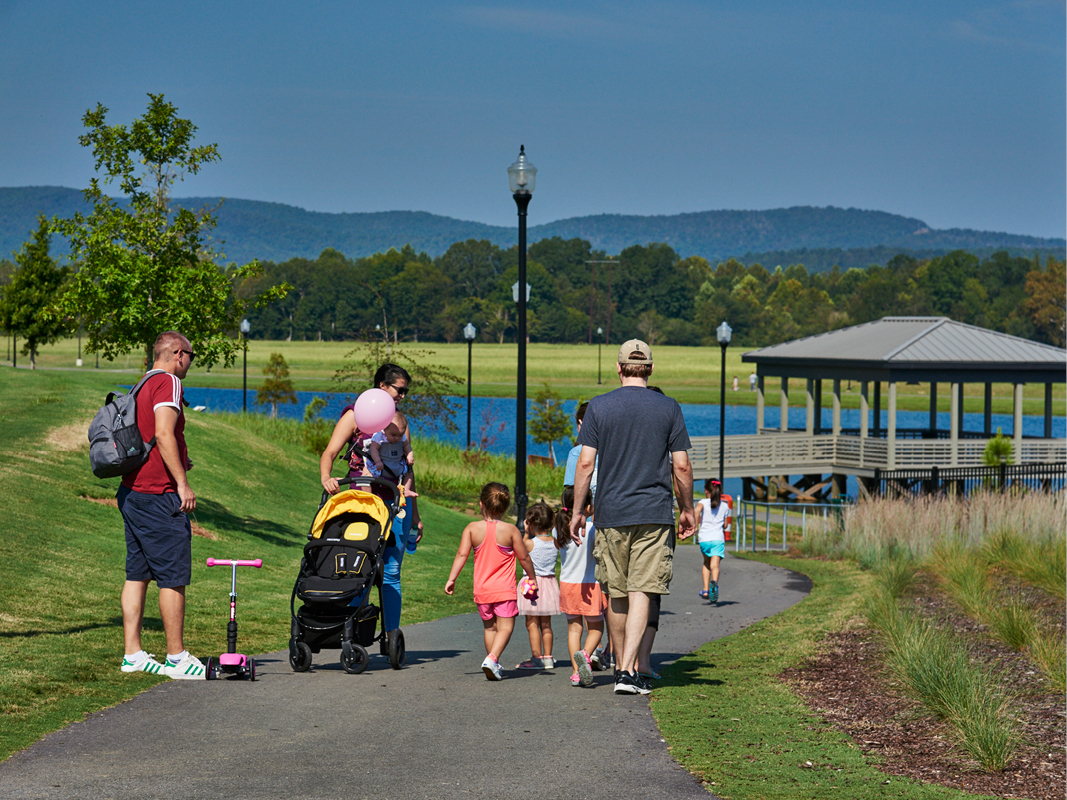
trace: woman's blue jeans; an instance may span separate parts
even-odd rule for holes
[[[402,562],[409,534],[416,535],[411,533],[412,523],[411,509],[409,507],[403,520],[393,519],[393,529],[394,544],[385,548],[382,593],[382,600],[386,632],[398,629],[400,624],[402,601],[400,576]]]

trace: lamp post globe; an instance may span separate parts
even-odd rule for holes
[[[467,388],[467,428],[466,449],[469,450],[471,441],[471,388],[472,366],[472,347],[473,341],[476,335],[476,328],[469,321],[463,329],[463,334],[468,344],[468,365]]]
[[[722,485],[724,478],[724,456],[725,420],[725,383],[726,350],[732,338],[732,330],[727,322],[723,321],[721,325],[716,329],[716,336],[721,348],[720,398],[720,426],[719,449],[719,481]]]
[[[239,323],[239,329],[242,335],[243,353],[243,388],[242,399],[243,413],[247,413],[247,336],[250,331],[250,321],[246,318]]]
[[[528,291],[518,291],[518,287],[527,287],[527,257],[526,248],[527,208],[534,190],[537,169],[529,161],[521,144],[518,159],[508,168],[509,186],[516,204],[518,213],[518,286],[516,290],[518,332],[517,337],[518,354],[517,363],[517,405],[515,467],[516,471],[515,496],[518,526],[524,529],[524,521],[528,500],[526,492],[526,354],[526,311]]]

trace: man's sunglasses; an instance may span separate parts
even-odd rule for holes
[[[175,351],[174,350],[175,354],[182,353],[186,354],[190,361],[194,360],[196,356],[194,351],[188,350],[180,349]]]

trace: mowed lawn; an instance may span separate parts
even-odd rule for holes
[[[527,348],[527,384],[530,397],[547,381],[566,399],[589,398],[617,387],[615,367],[618,346],[572,345],[533,343]],[[279,341],[250,340],[248,352],[248,387],[257,388],[263,379],[262,371],[273,352],[286,357],[296,389],[311,391],[332,391],[338,388],[331,380],[355,345],[351,342]],[[659,345],[652,347],[656,365],[652,382],[680,402],[718,404],[720,397],[721,350],[717,347],[687,347]],[[517,349],[515,344],[478,343],[472,347],[472,391],[476,396],[515,397]],[[454,392],[466,393],[467,343],[399,343],[399,351],[423,353],[415,359],[445,366],[460,378]],[[754,366],[741,361],[743,354],[759,347],[755,345],[740,345],[727,348],[726,380],[728,405],[756,405],[756,393],[748,390],[748,378]],[[83,353],[84,367],[75,368],[78,349],[76,338],[43,348],[36,361],[40,367],[68,369],[84,372],[96,371],[96,358]],[[239,388],[242,384],[243,361],[240,354],[234,366],[206,368],[194,364],[187,381],[192,386]],[[903,410],[928,410],[929,386],[898,384],[898,406]],[[1030,383],[1024,389],[1024,406],[1026,414],[1043,414],[1044,386]],[[1012,413],[1012,387],[1008,384],[993,384],[994,413]],[[980,383],[965,386],[965,407],[968,412],[981,412],[984,390]],[[137,356],[100,362],[100,370],[140,371]],[[844,382],[842,401],[845,408],[859,408],[860,383]],[[790,405],[802,408],[806,401],[803,381],[795,379],[790,382]],[[1054,389],[1054,414],[1067,415],[1067,394],[1063,385]],[[780,380],[766,380],[767,405],[778,407]],[[938,384],[938,409],[948,412],[950,405],[949,384]],[[826,381],[823,394],[824,408],[833,405],[830,381]],[[19,368],[29,364],[28,356],[18,355]],[[732,392],[732,378],[738,377],[739,391]],[[598,385],[598,349],[600,361]]]

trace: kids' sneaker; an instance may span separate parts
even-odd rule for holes
[[[551,670],[555,668],[556,664],[554,657],[550,656],[546,656],[542,658],[543,668],[547,670]]]
[[[710,595],[709,599],[711,603],[717,603],[719,595],[719,590],[717,582],[712,582],[710,586]]]
[[[574,653],[573,657],[577,667],[577,674],[579,677],[581,687],[590,687],[593,683],[593,676],[589,661],[589,658],[584,649]]]
[[[516,669],[529,670],[540,670],[544,668],[543,658],[531,656],[532,657],[516,665]]]
[[[204,665],[194,656],[187,654],[182,660],[176,663],[172,662],[168,656],[163,669],[164,674],[172,679],[185,680],[206,680],[206,671]]]
[[[498,681],[502,679],[502,670],[498,662],[491,657],[493,656],[487,656],[483,662],[481,668],[485,674],[486,678],[491,681]]]
[[[570,683],[572,687],[580,687],[580,677],[578,673],[573,673],[570,679]]]
[[[164,670],[164,665],[157,661],[153,654],[147,654],[143,660],[132,662],[127,659],[124,654],[121,666],[121,671],[125,673],[139,672],[143,671],[152,674],[162,674]]]

